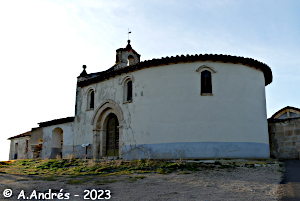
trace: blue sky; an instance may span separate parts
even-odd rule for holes
[[[1,95],[2,132],[0,139],[1,148],[0,160],[8,160],[9,142],[8,137],[28,131],[33,127],[38,127],[36,123],[74,115],[75,100],[76,78],[82,71],[82,65],[87,65],[88,73],[106,70],[115,63],[115,50],[126,46],[128,28],[132,31],[130,35],[131,45],[141,56],[141,60],[186,54],[226,54],[253,58],[269,65],[273,73],[273,82],[266,87],[267,117],[286,106],[300,107],[299,81],[300,71],[300,14],[300,1],[284,0],[235,0],[183,1],[171,0],[159,1],[117,0],[111,1],[97,0],[73,1],[42,0],[13,1],[0,1],[0,18],[1,30],[0,34],[1,72]]]

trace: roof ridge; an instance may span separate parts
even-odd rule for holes
[[[232,63],[236,64],[239,63],[260,69],[263,71],[265,79],[265,86],[271,83],[273,78],[271,69],[268,65],[252,58],[245,57],[220,54],[202,54],[188,55],[190,54],[185,55],[181,55],[161,57],[160,59],[156,58],[149,60],[145,60],[138,63],[134,65],[125,67],[120,69],[114,69],[114,66],[113,66],[106,70],[101,72],[99,75],[92,77],[86,77],[82,80],[77,82],[77,85],[81,87],[97,82],[101,81],[108,78],[124,73],[138,69],[147,68],[153,66],[163,65],[167,65],[171,63],[187,62],[189,61],[193,62],[198,61],[221,61],[227,63]]]
[[[10,140],[16,138],[22,137],[31,136],[31,131],[27,131],[27,132],[13,136],[7,139]]]

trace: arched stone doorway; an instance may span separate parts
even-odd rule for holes
[[[98,158],[109,157],[117,158],[117,157],[121,158],[122,154],[121,152],[123,143],[122,140],[122,125],[123,117],[122,110],[116,102],[112,100],[105,100],[100,106],[97,110],[92,120],[93,130],[93,158],[98,159]]]
[[[119,156],[119,130],[118,126],[119,126],[118,120],[115,114],[111,113],[108,117],[107,123],[106,136],[106,156]]]
[[[52,136],[51,151],[51,158],[61,157],[62,158],[63,139],[63,130],[60,128],[59,127],[55,128],[52,132]]]

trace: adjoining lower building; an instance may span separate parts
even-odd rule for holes
[[[279,159],[300,159],[300,109],[294,107],[288,106],[281,109],[275,113],[272,117],[268,119],[270,142],[271,157]]]
[[[70,156],[73,155],[73,133],[74,121],[74,117],[67,117],[65,118],[57,119],[45,122],[42,122],[38,123],[40,128],[42,128],[43,132],[42,151],[42,158],[65,158]]]
[[[29,145],[30,143],[31,132],[30,131],[23,133],[9,138],[7,139],[11,141],[10,148],[9,156],[9,160],[18,159],[24,159],[31,158],[31,150]]]
[[[83,70],[77,79],[75,117],[67,121],[63,120],[59,123],[40,123],[43,133],[42,158],[52,158],[60,154],[63,158],[70,154],[78,158],[121,158],[126,160],[137,159],[157,159],[244,158],[269,158],[270,154],[265,94],[265,86],[272,82],[272,73],[270,68],[265,64],[253,59],[235,56],[206,54],[179,56],[148,60],[141,62],[140,55],[131,47],[129,39],[127,46],[116,50],[116,62],[112,67],[105,71],[87,74],[85,64]]]

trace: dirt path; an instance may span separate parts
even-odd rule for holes
[[[63,189],[63,193],[70,193],[70,200],[84,200],[84,190],[100,189],[111,191],[111,200],[278,200],[277,191],[282,175],[278,164],[268,166],[251,168],[244,167],[219,169],[217,170],[204,170],[193,172],[175,172],[168,174],[159,174],[155,173],[141,174],[135,174],[104,177],[98,176],[83,176],[74,178],[70,177],[60,177],[47,179],[36,176],[27,176],[4,174],[0,174],[0,200],[16,200],[22,189],[25,191],[25,196],[28,198],[35,189],[37,193],[45,193],[52,189],[52,192],[58,193],[60,189]],[[13,189],[13,197],[4,199],[2,192],[8,188]],[[76,198],[74,195],[80,195]],[[43,201],[48,199],[39,199]],[[54,201],[59,199],[50,199]]]

